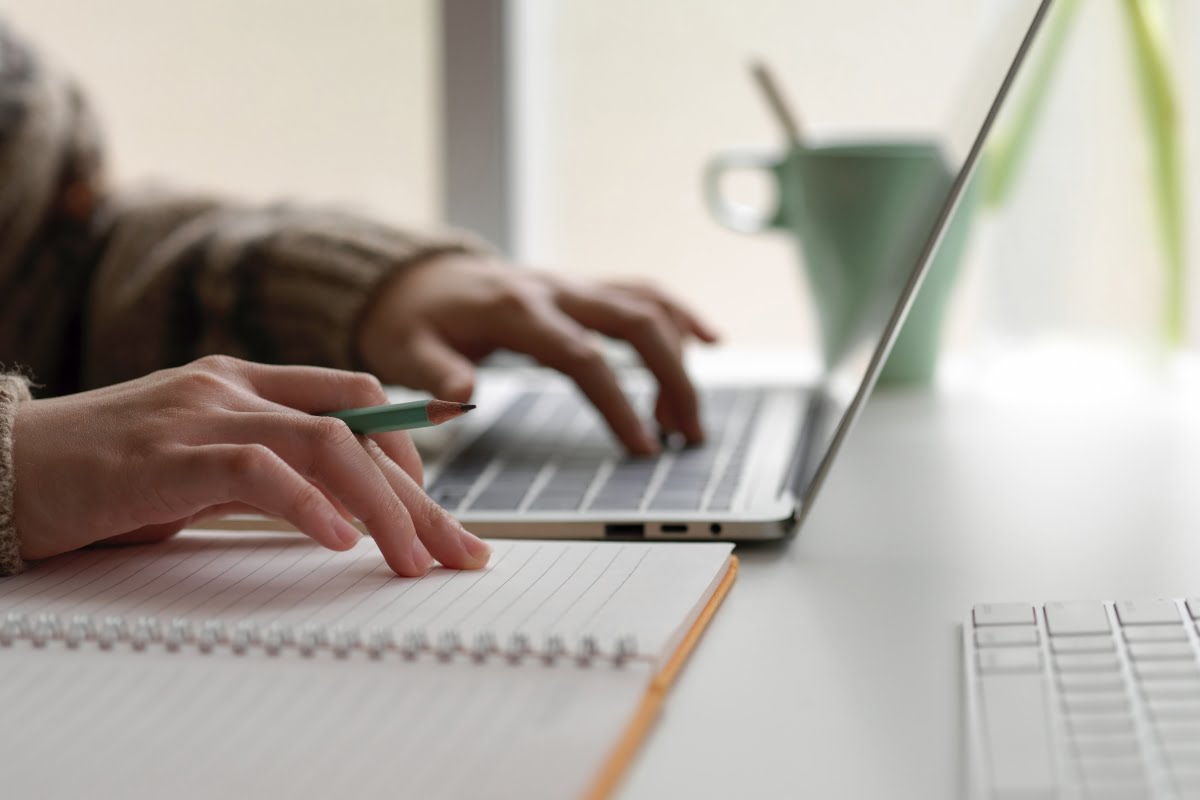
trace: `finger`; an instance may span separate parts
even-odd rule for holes
[[[679,431],[679,427],[669,406],[664,395],[660,392],[656,398],[655,411],[655,417],[659,424],[661,433],[675,433]]]
[[[416,330],[402,342],[398,342],[387,374],[407,386],[429,392],[436,397],[456,402],[468,402],[474,390],[475,376],[474,364],[445,341],[436,331],[426,328]]]
[[[330,549],[345,550],[353,546],[361,536],[355,528],[342,518],[320,491],[284,462],[279,456],[263,445],[221,444],[191,448],[168,464],[156,476],[161,485],[174,490],[173,507],[189,507],[186,516],[228,502],[240,503],[267,514],[285,519],[299,530]]]
[[[338,370],[316,367],[253,364],[246,362],[243,373],[251,388],[258,396],[280,408],[275,410],[295,410],[311,414],[329,411],[388,404],[388,398],[378,379],[367,373]],[[423,483],[423,465],[419,454],[409,435],[403,431],[373,435],[394,460],[419,483]]]
[[[292,413],[249,413],[237,415],[224,423],[219,434],[226,441],[241,444],[259,443],[266,446],[306,480],[317,484],[328,496],[338,500],[331,507],[342,507],[361,520],[385,553],[393,556],[388,562],[403,575],[423,575],[432,567],[432,559],[414,546],[418,534],[397,492],[363,445],[366,440],[356,437],[340,420],[310,416]],[[391,469],[403,471],[387,457]]]
[[[396,467],[381,449],[368,440],[363,447],[384,475],[409,512],[418,537],[428,552],[446,567],[458,569],[477,569],[487,565],[491,551],[487,543],[465,530],[451,514],[434,502],[408,474]]]
[[[611,292],[567,289],[559,294],[559,306],[575,320],[608,336],[627,340],[633,345],[648,368],[659,382],[666,407],[666,416],[690,442],[701,442],[704,435],[700,417],[697,393],[683,365],[682,348],[678,334],[659,307],[652,303]]]
[[[652,454],[658,451],[658,444],[641,422],[600,350],[591,341],[587,331],[551,302],[531,303],[502,329],[500,345],[529,354],[544,364],[569,375],[600,412],[620,441],[632,452],[638,454]]]
[[[669,314],[679,329],[695,336],[703,342],[711,344],[720,341],[720,335],[714,326],[682,302],[652,284],[633,282],[618,282],[608,282],[609,286],[632,293],[657,304]]]
[[[387,402],[386,394],[377,378],[367,373],[308,366],[281,366],[246,362],[243,369],[243,377],[256,394],[269,401],[308,413],[316,413],[382,404]]]

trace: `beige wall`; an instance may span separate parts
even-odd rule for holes
[[[75,0],[5,0],[0,11],[82,79],[100,110],[108,132],[115,171],[122,180],[157,178],[264,199],[285,196],[348,202],[394,219],[427,223],[438,214],[434,0],[108,0],[94,3]]]

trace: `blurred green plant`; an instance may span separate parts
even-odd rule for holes
[[[1169,346],[1184,342],[1186,267],[1182,151],[1175,89],[1168,60],[1162,0],[1121,0],[1130,38],[1137,80],[1153,163],[1152,180],[1156,205],[1158,229],[1165,263],[1162,333]],[[997,136],[987,154],[984,199],[987,206],[998,207],[1007,200],[1029,145],[1068,32],[1079,10],[1080,0],[1059,0],[1048,25],[1038,59],[1031,67],[1030,78],[1011,123]]]

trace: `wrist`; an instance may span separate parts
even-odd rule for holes
[[[355,367],[379,375],[385,366],[384,361],[394,345],[392,338],[396,320],[420,311],[421,303],[414,300],[429,283],[429,276],[443,275],[457,266],[468,266],[490,261],[491,257],[481,253],[455,246],[426,251],[398,265],[378,282],[365,303],[353,333]]]

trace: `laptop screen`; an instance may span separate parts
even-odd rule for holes
[[[927,140],[845,143],[823,148],[818,144],[800,156],[806,183],[819,182],[821,204],[810,203],[805,212],[815,221],[805,249],[807,275],[821,304],[816,309],[825,368],[822,382],[806,418],[792,484],[804,513],[810,506],[836,452],[882,371],[899,381],[923,377],[936,343],[937,327],[928,323],[940,315],[971,232],[971,225],[989,180],[995,180],[1002,155],[997,130],[1007,133],[1017,120],[1031,70],[1020,70],[1023,63],[1038,59],[1034,43],[1052,0],[1007,2],[991,26],[964,95],[943,131]]]

